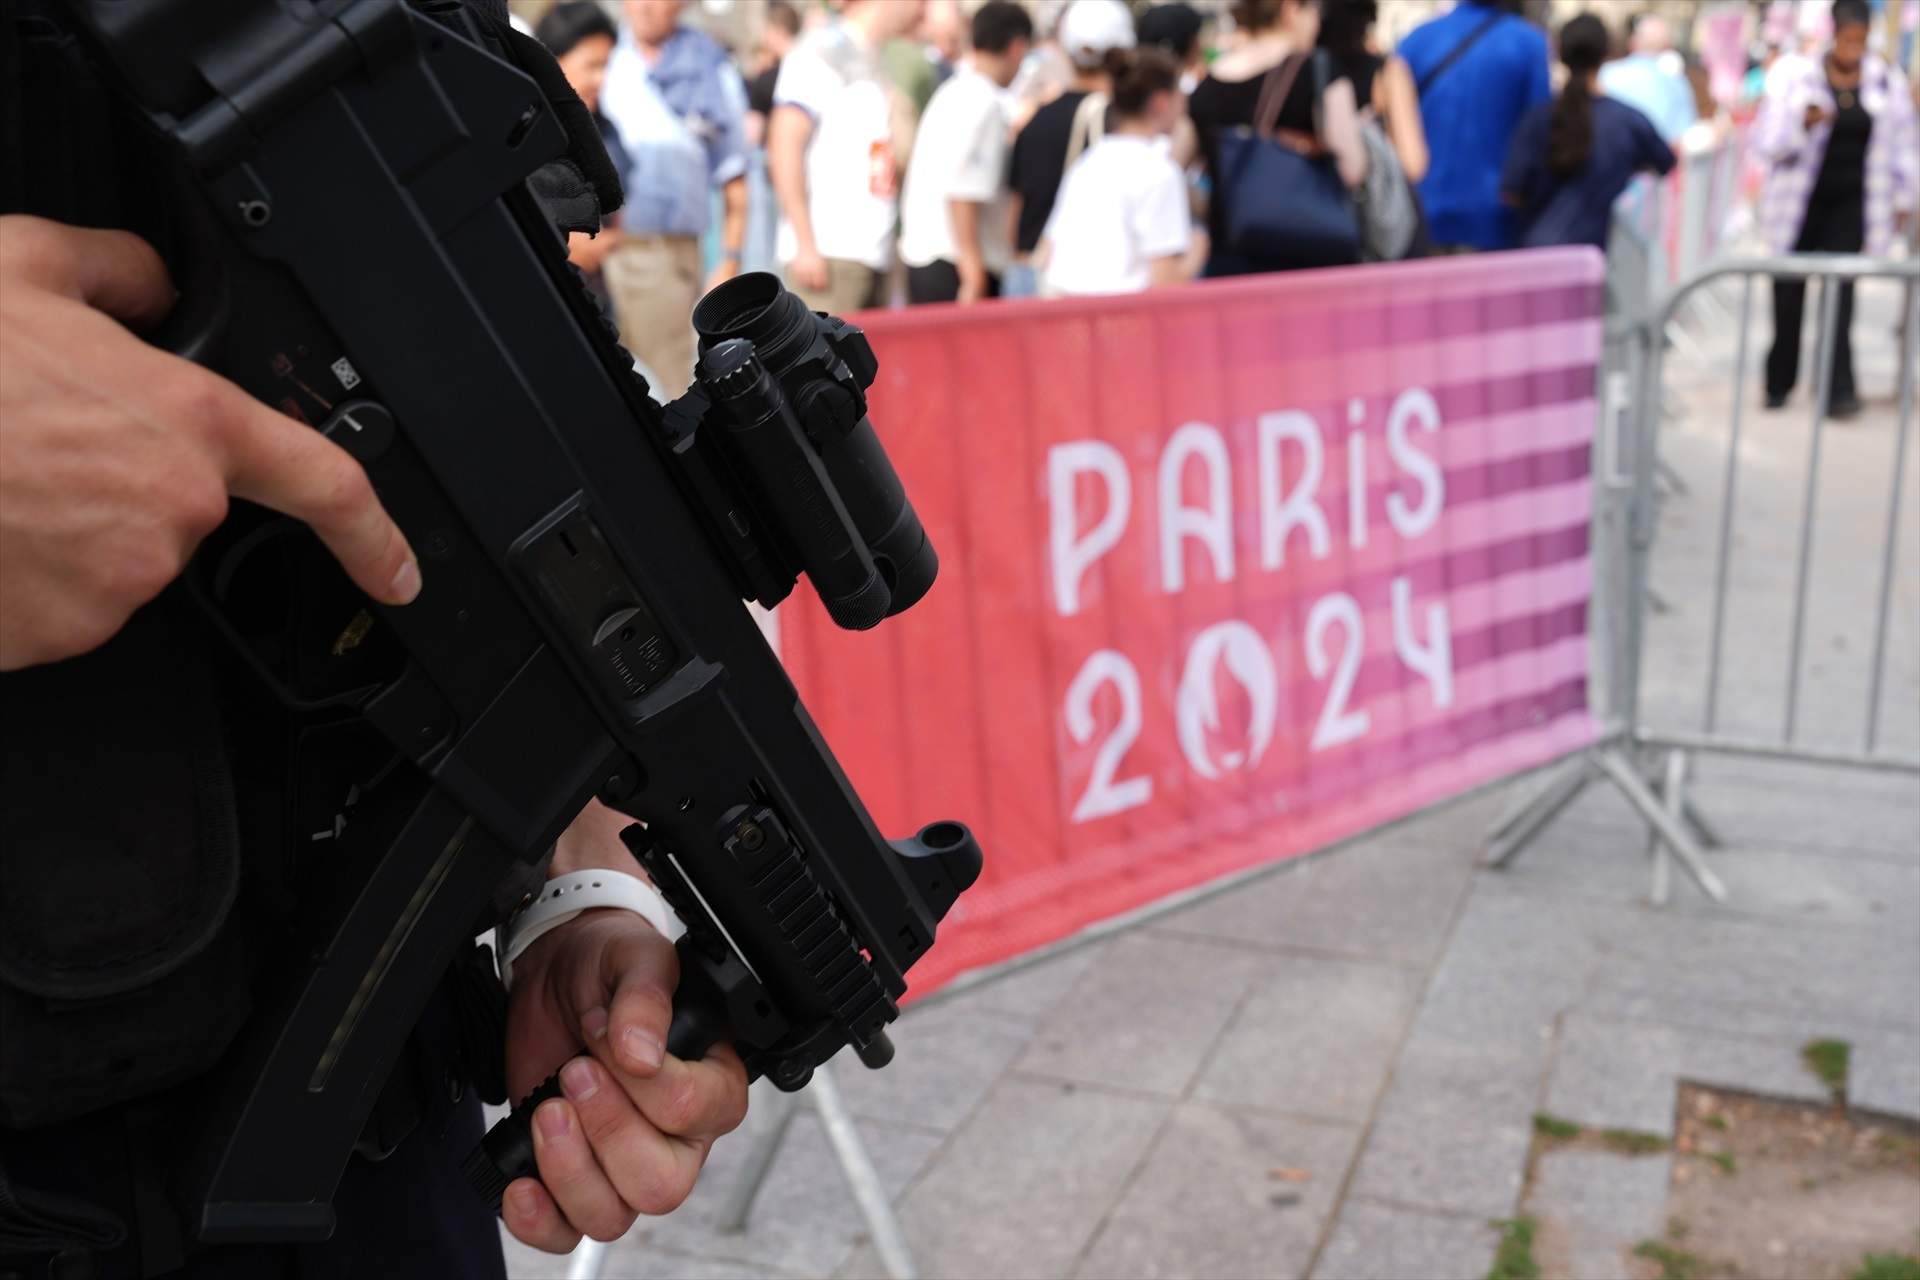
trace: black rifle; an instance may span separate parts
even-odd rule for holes
[[[865,415],[875,362],[859,330],[810,314],[770,276],[740,279],[702,302],[701,386],[663,414],[565,261],[565,244],[526,181],[568,144],[543,91],[456,5],[347,0],[75,0],[80,14],[132,103],[179,161],[178,213],[185,235],[183,298],[166,344],[307,419],[357,458],[422,560],[424,591],[405,609],[355,604],[328,653],[300,653],[249,626],[249,600],[286,586],[258,564],[287,523],[240,510],[200,549],[188,579],[220,626],[290,706],[361,715],[430,780],[354,823],[391,836],[337,851],[281,1005],[256,1016],[183,1180],[193,1231],[204,1241],[325,1238],[339,1174],[418,1012],[516,865],[534,865],[593,796],[638,820],[627,841],[689,926],[668,1049],[685,1058],[730,1040],[753,1072],[793,1090],[844,1045],[883,1066],[906,970],[932,945],[937,923],[978,873],[981,853],[964,825],[941,821],[892,844],[880,836],[739,598],[775,604],[806,571],[841,626],[870,626],[916,601],[932,583],[936,558]],[[541,1091],[501,1122],[469,1163],[478,1191],[495,1202],[509,1178],[533,1171],[525,1125]]]

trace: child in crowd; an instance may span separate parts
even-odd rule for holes
[[[1168,140],[1186,111],[1178,63],[1158,48],[1113,51],[1109,56],[1113,83],[1109,128],[1072,164],[1062,184],[1040,246],[1042,293],[1049,296],[1128,293],[1192,280],[1205,260],[1205,236],[1196,236],[1190,220],[1186,179],[1172,157]]]

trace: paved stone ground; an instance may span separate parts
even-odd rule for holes
[[[1484,794],[915,1012],[902,1019],[897,1063],[882,1073],[838,1072],[926,1277],[1479,1277],[1488,1270],[1499,1220],[1523,1211],[1553,1218],[1576,1276],[1625,1276],[1625,1249],[1663,1224],[1671,1159],[1568,1150],[1547,1158],[1523,1190],[1532,1114],[1544,1110],[1581,1124],[1672,1133],[1677,1080],[1794,1097],[1823,1097],[1798,1054],[1816,1036],[1850,1040],[1856,1106],[1920,1116],[1920,779],[1717,759],[1698,763],[1695,797],[1729,842],[1711,856],[1733,899],[1715,907],[1678,876],[1669,909],[1646,906],[1645,832],[1617,793],[1596,784],[1507,871],[1477,869],[1483,831],[1533,783]],[[1863,289],[1855,337],[1870,414],[1826,439],[1815,571],[1799,717],[1810,740],[1837,745],[1859,738],[1893,435],[1893,293]],[[713,1219],[749,1139],[723,1141],[695,1198],[675,1216],[644,1224],[610,1251],[603,1274],[624,1277],[873,1276],[883,1274],[816,1118],[802,1113],[772,1171],[749,1231],[716,1232]],[[1649,720],[1666,728],[1698,724],[1731,365],[1731,324],[1706,318],[1696,326],[1710,360],[1675,368],[1679,410],[1665,453],[1693,490],[1668,502],[1654,574],[1673,610],[1653,620],[1647,674]],[[1794,545],[1809,440],[1804,405],[1770,416],[1750,404],[1744,440],[1723,723],[1778,733]],[[1910,449],[1900,579],[1881,714],[1883,743],[1912,752],[1920,743],[1920,489]],[[513,1250],[515,1276],[563,1276],[565,1263]]]

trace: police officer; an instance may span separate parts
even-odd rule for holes
[[[175,580],[236,496],[305,521],[367,596],[402,607],[421,590],[420,562],[347,453],[213,374],[142,341],[175,303],[145,158],[54,13],[28,2],[0,12],[0,180],[0,1167],[0,1275],[503,1275],[497,1229],[458,1171],[481,1130],[478,1099],[465,1080],[485,1074],[460,1015],[462,974],[451,975],[395,1074],[421,1087],[400,1141],[350,1161],[335,1201],[340,1226],[325,1245],[192,1249],[159,1188],[164,1156],[192,1138],[198,1083],[245,1027],[253,996],[249,984],[298,901],[299,873],[282,848],[310,769],[285,778],[296,724],[228,658]],[[636,913],[602,908],[546,933],[516,961],[505,1030],[506,1088],[520,1097],[559,1065],[565,1097],[544,1103],[532,1125],[540,1176],[509,1187],[501,1215],[517,1239],[551,1252],[622,1234],[639,1214],[667,1213],[686,1197],[712,1143],[744,1117],[746,1072],[730,1049],[691,1063],[663,1053],[677,971],[673,946]],[[549,875],[602,866],[642,874],[616,835],[627,819],[594,806],[559,840]],[[382,761],[359,726],[320,726],[338,777],[365,780]]]

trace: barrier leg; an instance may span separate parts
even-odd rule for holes
[[[820,1116],[837,1161],[859,1207],[888,1275],[895,1280],[915,1280],[917,1272],[904,1235],[853,1119],[838,1090],[830,1066],[817,1067],[805,1093]],[[757,1196],[799,1109],[799,1094],[777,1093],[763,1105],[774,1108],[771,1126],[756,1139],[717,1219],[721,1231],[738,1232],[746,1228]]]
[[[1665,460],[1658,460],[1656,464],[1658,477],[1664,484],[1668,492],[1677,497],[1688,497],[1692,491],[1686,480]]]
[[[580,1244],[569,1255],[568,1280],[598,1280],[601,1274],[607,1247],[605,1243],[589,1238],[583,1238]]]
[[[1648,833],[1648,853],[1651,865],[1650,874],[1649,899],[1654,906],[1663,907],[1669,902],[1671,890],[1671,856],[1664,841],[1657,832],[1650,829]],[[1685,756],[1680,750],[1669,750],[1666,760],[1661,796],[1669,814],[1678,820],[1681,815],[1684,796]]]
[[[1488,835],[1487,851],[1483,865],[1490,868],[1504,867],[1547,825],[1579,796],[1594,776],[1589,754],[1584,754],[1573,761],[1540,791],[1500,822]]]
[[[1680,805],[1680,814],[1688,826],[1693,831],[1702,847],[1708,849],[1726,848],[1726,841],[1719,833],[1718,828],[1712,824],[1690,799],[1683,794]]]
[[[1706,863],[1699,847],[1680,819],[1669,811],[1642,778],[1633,761],[1617,746],[1603,746],[1594,753],[1593,762],[1617,787],[1651,825],[1701,890],[1714,902],[1725,902],[1727,895],[1725,887]]]
[[[737,1233],[746,1230],[753,1205],[773,1162],[782,1146],[792,1120],[799,1107],[797,1095],[767,1089],[772,1096],[759,1105],[772,1111],[771,1124],[755,1140],[718,1216],[717,1225],[722,1232]]]
[[[1703,849],[1717,849],[1726,847],[1726,841],[1715,824],[1700,810],[1686,791],[1683,777],[1679,815],[1692,832]],[[1669,795],[1671,767],[1671,758],[1662,778],[1651,784],[1654,793],[1666,803],[1670,811],[1673,807]]]
[[[847,1182],[867,1221],[871,1236],[888,1275],[895,1280],[916,1280],[917,1273],[903,1232],[850,1113],[846,1108],[829,1066],[818,1067],[807,1090],[822,1120]]]

